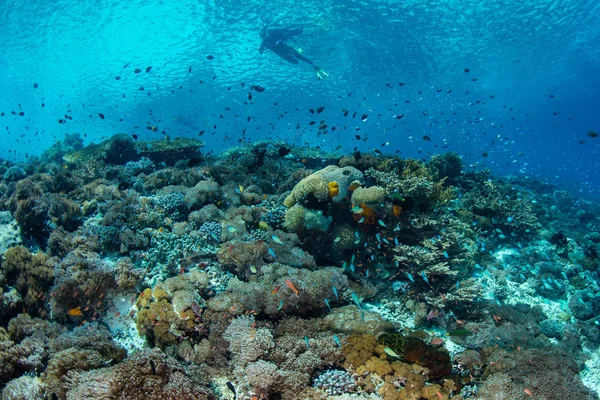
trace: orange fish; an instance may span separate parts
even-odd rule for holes
[[[276,286],[271,292],[271,294],[273,294],[274,296],[274,294],[278,293],[278,292],[280,288],[280,286]]]
[[[524,389],[524,393],[529,396],[533,396],[533,395],[530,389]]]
[[[288,279],[286,279],[285,282],[286,286],[290,289],[297,295],[299,294],[299,292],[292,282]]]
[[[78,308],[74,308],[67,311],[67,314],[70,316],[81,316],[83,313],[79,306]]]

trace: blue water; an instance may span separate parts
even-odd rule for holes
[[[491,168],[498,174],[537,177],[575,190],[586,196],[597,196],[600,183],[598,153],[600,138],[587,137],[588,130],[600,131],[600,2],[572,0],[408,1],[156,1],[18,1],[0,4],[2,49],[0,56],[0,109],[3,132],[0,156],[17,162],[40,153],[68,133],[81,132],[89,143],[120,132],[139,135],[140,139],[170,137],[197,137],[202,130],[207,149],[218,151],[243,141],[280,137],[293,143],[349,150],[399,152],[404,157],[421,157],[453,150],[464,156],[466,167]],[[268,51],[259,55],[259,32],[266,23],[273,27],[300,27],[305,32],[290,42],[329,74],[319,81],[309,64],[291,65]],[[328,135],[316,135],[320,119],[330,127]],[[307,110],[325,105],[323,113],[313,115]],[[262,94],[249,90],[251,85],[264,86]],[[156,125],[157,132],[146,129]]]

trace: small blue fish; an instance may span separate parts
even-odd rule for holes
[[[338,236],[334,239],[333,243],[337,243],[341,240],[340,236]]]
[[[426,277],[425,271],[421,271],[421,276],[425,282],[429,285],[429,281],[427,275]]]
[[[361,207],[357,206],[354,206],[351,210],[352,213],[356,213],[359,214],[363,212],[364,211]]]
[[[237,232],[237,229],[236,228],[232,226],[228,226],[228,232],[233,233]]]
[[[390,245],[390,243],[385,237],[381,240],[384,240],[382,241],[388,245]]]
[[[273,249],[269,247],[268,250],[268,252],[272,257],[274,259],[276,258],[276,254],[274,250]]]
[[[365,221],[365,217],[363,217],[365,216],[361,217],[358,221],[359,224],[363,223]]]
[[[278,310],[279,312],[283,307],[283,300],[281,299],[279,303]]]
[[[399,242],[397,238],[394,238],[395,245],[398,246],[399,244]]]
[[[443,254],[446,259],[449,259],[449,256],[446,250],[445,252],[444,250]]]
[[[456,289],[458,290],[460,287],[460,281],[457,281],[456,284]]]
[[[351,294],[352,299],[359,308],[363,308],[361,306],[361,301],[358,297],[354,291],[352,291]]]
[[[366,278],[368,281],[369,277],[369,271],[367,268],[366,273]]]
[[[278,244],[283,245],[284,243],[282,242],[278,236],[274,235],[271,236],[273,237],[271,237],[274,242]]]
[[[337,289],[334,285],[332,288],[334,294],[336,298],[336,301],[339,302],[339,298]]]
[[[378,220],[379,225],[383,227],[387,227],[385,223],[381,220]]]
[[[333,338],[334,341],[338,347],[341,347],[341,343],[338,337],[334,333]]]
[[[331,310],[332,312],[328,299],[326,298],[324,298],[324,301],[326,305],[330,312]]]
[[[509,223],[513,221],[514,219],[514,218],[510,216],[506,218],[508,219],[507,220]]]
[[[353,275],[355,272],[355,268],[354,264],[351,264],[350,267],[350,269]]]
[[[379,234],[380,233],[376,233],[376,238],[378,242],[381,242],[381,238]]]
[[[413,276],[410,272],[406,272],[408,279],[413,283],[415,282]]]
[[[309,339],[306,335],[304,338],[305,344],[307,349],[309,349]]]
[[[563,271],[562,270],[561,275],[565,278],[563,279],[568,280],[568,278],[565,272]]]
[[[215,241],[219,242],[220,240],[214,233],[210,233],[210,235]]]
[[[355,237],[358,238],[360,237],[358,229],[355,233]]]

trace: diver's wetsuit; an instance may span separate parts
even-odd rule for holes
[[[288,45],[285,41],[301,33],[302,29],[298,28],[294,29],[290,28],[282,29],[269,29],[265,27],[261,30],[260,35],[262,42],[259,48],[259,53],[262,54],[265,48],[270,50],[285,60],[296,65],[300,60],[309,64],[316,70],[320,72],[320,68],[313,62],[302,55],[299,51]]]

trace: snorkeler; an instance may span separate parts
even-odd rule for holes
[[[270,29],[266,26],[261,30],[260,35],[262,42],[258,50],[260,54],[263,54],[265,48],[270,50],[283,59],[291,63],[296,64],[300,61],[306,62],[314,68],[319,79],[322,78],[328,74],[310,60],[302,55],[300,50],[298,50],[287,44],[285,41],[301,33],[302,29],[298,28]]]

